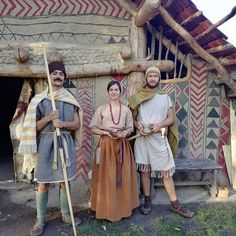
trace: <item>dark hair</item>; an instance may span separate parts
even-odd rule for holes
[[[58,70],[62,71],[65,77],[65,81],[66,79],[66,70],[64,64],[62,62],[54,61],[55,62],[50,62],[52,63],[48,64],[49,73],[51,74],[54,70]]]
[[[122,90],[120,83],[117,81],[113,80],[109,82],[107,86],[107,92],[109,92],[109,90],[113,85],[117,84],[120,92],[121,94]]]

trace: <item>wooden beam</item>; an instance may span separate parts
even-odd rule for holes
[[[211,54],[222,52],[236,48],[231,44],[224,44],[226,45],[221,45],[211,48],[210,48],[205,51]],[[198,54],[192,54],[192,58],[197,59],[201,58],[200,57]]]
[[[173,28],[189,45],[193,50],[197,53],[205,60],[214,66],[218,73],[219,82],[221,82],[227,84],[232,90],[236,91],[236,85],[235,81],[231,80],[228,73],[225,68],[221,65],[219,61],[204,50],[198,43],[190,34],[190,33],[177,23],[172,17],[166,10],[163,6],[159,6],[159,12],[160,14],[169,26]]]
[[[226,45],[222,45],[212,48],[206,50],[207,52],[212,54],[215,53],[221,52],[232,49],[235,47],[231,44],[224,44]]]
[[[128,0],[119,0],[119,5],[126,10],[133,16],[135,16],[137,14],[138,10],[131,6],[131,4],[126,1]]]
[[[165,4],[163,5],[166,9],[167,8],[175,1],[173,0],[167,0]]]
[[[236,66],[236,58],[230,59],[226,58],[223,58],[219,59],[219,61],[222,65],[226,67],[229,66]],[[207,70],[212,71],[210,70],[214,70],[217,69],[213,66],[211,65],[207,67]]]
[[[194,38],[197,40],[203,37],[208,34],[214,29],[218,27],[227,21],[231,18],[236,14],[236,6],[234,6],[229,14],[227,15],[219,21],[216,23],[210,26],[208,29],[197,36]]]
[[[94,64],[74,65],[66,65],[67,74],[68,78],[77,78],[92,77],[106,75],[123,74],[127,74],[134,71],[137,72],[144,72],[149,66],[154,65],[158,67],[162,71],[168,71],[172,70],[174,66],[172,61],[165,60],[159,61],[155,60],[149,61],[143,59],[138,60],[126,61],[123,63],[98,63]],[[29,65],[21,64],[17,65],[1,64],[0,76],[5,77],[12,77],[17,75],[17,77],[30,78],[46,78],[46,73],[44,65]]]
[[[44,45],[48,52],[49,51],[56,51],[60,53],[60,51],[66,50],[70,50],[91,49],[98,49],[106,51],[114,52],[114,51],[118,52],[119,50],[122,54],[122,51],[127,50],[131,50],[131,48],[129,44],[128,43],[124,44],[123,43],[117,44],[96,45],[92,45],[86,44],[88,45],[77,43],[78,44],[70,43],[55,43],[47,42],[41,43],[43,42],[27,43],[22,42],[20,43],[16,43],[10,42],[12,43],[1,43],[0,46],[0,52],[6,50],[13,50],[18,47],[21,47],[29,50],[33,50],[35,52],[34,53],[38,54],[42,53],[42,45]]]
[[[136,26],[140,27],[144,25],[144,24],[155,16],[158,11],[158,9],[161,4],[161,0],[146,0],[140,9],[135,17],[135,22]]]
[[[183,26],[191,22],[195,19],[202,15],[203,12],[202,11],[198,11],[194,13],[188,17],[182,22],[181,23],[180,25]]]
[[[236,93],[229,93],[228,92],[227,97],[232,98],[236,98]]]
[[[234,16],[235,16],[236,12],[236,6],[234,6],[229,14],[227,15],[219,21],[216,23],[212,25],[205,31],[195,37],[196,40],[198,40],[208,34],[214,29],[218,27],[227,21]],[[184,45],[185,43],[186,45],[186,41],[184,41],[180,43],[180,46]]]
[[[184,26],[191,22],[195,19],[202,15],[202,11],[198,11],[188,17],[182,22],[179,24],[182,26]],[[170,34],[174,31],[172,28],[166,31],[165,32],[166,35]]]

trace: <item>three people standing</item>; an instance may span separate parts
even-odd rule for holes
[[[170,199],[173,211],[185,217],[192,217],[193,213],[180,205],[175,192],[175,188],[172,176],[176,170],[172,152],[177,149],[177,131],[174,126],[175,120],[173,105],[169,96],[158,89],[160,78],[160,70],[153,66],[147,69],[145,73],[146,85],[128,99],[131,110],[120,102],[121,86],[118,81],[112,81],[106,86],[110,102],[97,108],[90,124],[92,133],[100,136],[97,149],[97,155],[93,162],[91,192],[91,210],[96,212],[96,219],[104,219],[114,222],[131,215],[133,210],[139,206],[138,188],[136,170],[136,165],[141,174],[142,187],[145,198],[145,203],[140,209],[142,214],[148,215],[151,211],[150,182],[151,176],[163,178],[164,185]],[[57,144],[55,128],[61,128],[63,148],[65,152],[68,180],[74,179],[76,172],[76,160],[74,143],[70,132],[77,130],[80,125],[78,112],[81,108],[72,94],[62,87],[66,77],[66,71],[64,65],[59,62],[49,63],[49,69],[53,91],[53,95],[56,101],[57,110],[53,112],[48,89],[34,97],[29,105],[25,120],[21,143],[19,149],[21,153],[37,153],[35,176],[39,184],[36,194],[37,221],[32,230],[30,235],[40,235],[44,232],[45,219],[50,183],[60,183],[60,200],[62,221],[71,224],[71,219],[67,199],[61,163],[58,159]],[[140,135],[136,139],[134,147],[134,156],[127,138],[133,131],[133,123]],[[81,223],[80,219],[76,219],[76,224]],[[171,135],[170,144],[167,140]]]

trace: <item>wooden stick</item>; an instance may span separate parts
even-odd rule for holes
[[[72,204],[69,187],[68,178],[67,174],[65,161],[64,158],[64,154],[61,139],[61,133],[59,128],[56,128],[56,133],[59,140],[59,152],[61,160],[63,173],[65,185],[66,192],[71,219],[74,233],[75,236],[77,236],[77,234],[75,226],[75,222],[73,213]],[[43,44],[43,51],[45,64],[48,82],[50,95],[51,97],[51,102],[53,110],[53,111],[57,111],[56,110],[55,100],[53,96],[53,91],[50,76],[49,71],[46,54],[45,49]]]
[[[176,41],[176,49],[177,49],[175,54],[174,63],[174,78],[176,78],[177,72],[177,65],[178,51],[178,41]]]
[[[128,141],[130,141],[137,138],[138,137],[142,136],[141,135],[140,133],[137,134],[129,138],[128,137]]]
[[[185,57],[182,61],[181,59],[180,69],[179,70],[178,78],[180,78],[182,73],[182,69]]]
[[[153,61],[155,57],[155,56],[156,38],[155,36],[156,32],[155,28],[153,28],[152,36],[151,45],[151,51],[150,55],[152,55],[151,58]],[[158,60],[160,60],[159,57]]]
[[[162,40],[163,32],[163,28],[161,28],[160,33],[159,45],[158,50],[158,60],[161,60],[162,50]],[[155,36],[154,36],[155,38],[157,37]],[[156,32],[155,30],[154,33]]]

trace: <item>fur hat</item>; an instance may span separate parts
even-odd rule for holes
[[[60,62],[56,61],[54,62],[53,62],[48,65],[50,75],[54,70],[59,70],[63,72],[66,80],[66,70],[64,64]]]
[[[155,66],[152,66],[148,67],[145,73],[145,80],[147,78],[148,74],[153,73],[157,73],[159,75],[159,79],[161,77],[161,73],[159,69]]]

